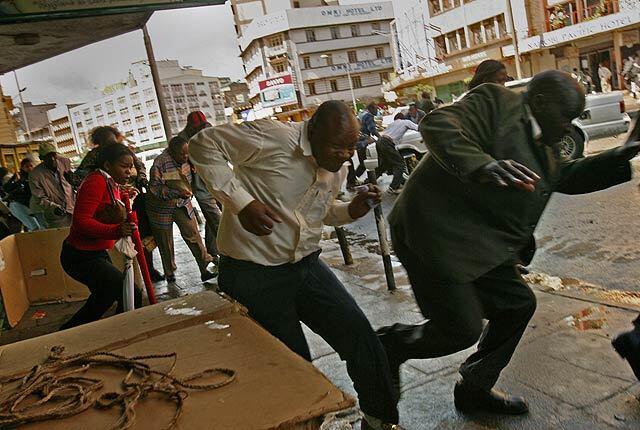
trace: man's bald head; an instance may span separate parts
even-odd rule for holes
[[[344,102],[332,100],[322,103],[309,121],[308,137],[311,143],[313,154],[321,168],[331,171],[338,171],[344,163],[352,157],[359,135],[359,127],[358,122],[352,110]]]
[[[583,112],[585,105],[585,93],[583,87],[567,73],[554,70],[539,73],[529,82],[526,97],[531,110],[543,133],[543,138],[547,144],[554,144],[571,131],[571,121]]]

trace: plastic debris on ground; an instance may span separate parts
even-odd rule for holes
[[[523,276],[526,282],[537,285],[541,289],[544,291],[558,291],[564,289],[564,286],[561,278],[553,276],[543,273],[537,273],[533,272]]]
[[[47,314],[45,311],[41,310],[38,310],[34,312],[31,318],[35,320],[41,319],[45,318]]]
[[[586,308],[565,318],[565,320],[568,326],[573,327],[578,330],[592,330],[605,328],[607,319],[606,316],[608,312],[604,306],[591,306],[593,307]]]
[[[360,412],[357,408],[352,408],[346,410],[326,415],[322,424],[321,425],[319,430],[353,430],[353,424],[363,418]]]

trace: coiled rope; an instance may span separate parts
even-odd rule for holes
[[[101,409],[120,407],[122,411],[117,421],[109,430],[128,430],[135,422],[135,408],[138,402],[154,392],[175,403],[176,409],[172,419],[164,429],[173,429],[181,416],[184,402],[190,391],[202,391],[218,389],[229,384],[236,379],[236,371],[225,368],[212,368],[181,378],[173,375],[177,360],[177,353],[157,354],[129,357],[109,352],[102,351],[63,356],[64,347],[53,347],[49,357],[42,363],[25,372],[7,377],[0,377],[0,428],[13,427],[29,423],[65,418],[79,414],[93,407]],[[122,369],[126,373],[121,383],[122,392],[110,392],[99,394],[105,384],[102,380],[86,376],[88,371],[98,367],[102,368],[106,367]],[[165,372],[153,368],[144,361],[172,359],[170,369]],[[208,384],[197,384],[193,382],[198,379],[215,376],[224,378],[220,381]],[[10,389],[3,390],[8,384]]]

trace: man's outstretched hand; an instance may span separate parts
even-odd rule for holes
[[[265,236],[271,234],[275,223],[282,223],[281,218],[270,208],[257,200],[254,200],[250,203],[238,213],[239,220],[244,229],[258,236]]]
[[[616,148],[616,152],[619,158],[623,161],[628,161],[635,157],[640,151],[640,122],[637,117],[631,124],[629,133],[626,142],[620,147]]]
[[[474,181],[482,183],[489,183],[501,187],[512,187],[531,192],[535,191],[535,185],[540,178],[540,176],[525,166],[515,161],[509,160],[496,160],[482,167],[474,173],[472,177]]]

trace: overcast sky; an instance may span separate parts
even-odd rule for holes
[[[141,30],[88,46],[18,70],[20,85],[28,89],[23,93],[24,101],[62,103],[84,102],[91,99],[95,89],[126,79],[130,63],[146,58]],[[235,80],[243,78],[243,70],[239,55],[230,4],[225,5],[161,11],[155,12],[148,24],[156,59],[178,59],[181,65],[202,69],[205,74],[212,76],[228,76]],[[17,95],[16,87],[12,72],[0,77],[4,93],[13,96]],[[342,4],[371,2],[369,0],[342,0]]]

